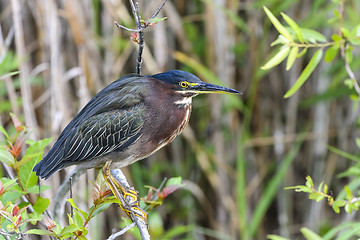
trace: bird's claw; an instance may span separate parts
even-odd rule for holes
[[[140,208],[138,198],[138,192],[133,188],[125,188],[121,186],[119,188],[123,195],[126,204],[122,205],[120,205],[121,209],[129,216],[129,218],[133,220],[131,216],[131,212],[133,212],[134,215],[140,218],[147,224],[148,221],[147,216],[148,215],[147,212]],[[125,209],[125,208],[129,208],[130,209]]]
[[[148,223],[147,212],[140,208],[139,203],[138,197],[138,193],[135,189],[131,187],[125,186],[118,181],[111,173],[110,168],[111,163],[107,162],[102,170],[105,180],[109,186],[111,190],[115,196],[120,202],[120,208],[128,215],[130,219],[134,222],[133,215],[139,218],[147,224]]]

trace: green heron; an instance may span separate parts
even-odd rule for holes
[[[127,75],[108,85],[93,98],[89,102],[65,128],[50,151],[34,168],[37,175],[46,179],[59,170],[71,165],[78,165],[78,169],[100,168],[110,161],[112,169],[124,167],[149,156],[161,148],[169,144],[178,135],[183,131],[189,120],[191,109],[192,97],[204,93],[226,93],[235,94],[241,92],[228,88],[203,82],[193,74],[178,70],[171,71],[150,76],[132,75]]]

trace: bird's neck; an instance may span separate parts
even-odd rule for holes
[[[180,108],[183,108],[188,106],[191,105],[192,101],[192,97],[183,97],[173,103],[175,104],[175,105]]]

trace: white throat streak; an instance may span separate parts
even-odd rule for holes
[[[178,106],[181,105],[179,106],[190,105],[192,102],[192,97],[184,97],[184,98],[174,102],[174,104]]]

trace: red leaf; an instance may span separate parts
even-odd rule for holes
[[[10,115],[12,120],[17,132],[19,133],[19,132],[23,131],[25,127],[21,124],[21,122],[17,117],[16,115],[11,113]]]
[[[45,215],[43,219],[43,223],[44,223],[48,230],[50,230],[54,228],[56,226],[54,222],[51,218],[46,215]]]
[[[131,34],[130,39],[134,42],[139,43],[138,35],[137,32],[135,32]]]
[[[180,185],[171,185],[164,187],[162,191],[159,195],[159,198],[163,199],[167,197],[169,195],[175,191],[182,186]]]
[[[19,207],[17,205],[15,206],[14,207],[12,211],[12,216],[16,216],[17,215],[19,211]]]

